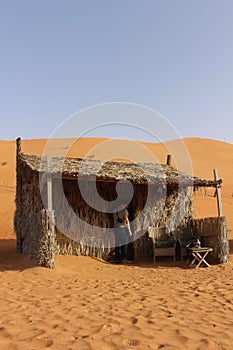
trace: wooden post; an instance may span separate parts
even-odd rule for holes
[[[42,209],[41,213],[42,225],[42,237],[40,240],[40,246],[38,259],[39,261],[39,265],[49,268],[55,268],[55,228],[54,211],[50,211]]]
[[[19,136],[16,140],[16,149],[17,155],[21,154],[21,139]]]
[[[52,211],[53,207],[52,198],[52,178],[50,169],[51,167],[51,158],[49,155],[47,158],[47,167],[48,165],[47,172],[47,208],[49,212]]]
[[[22,236],[22,227],[19,223],[22,218],[23,214],[22,199],[22,171],[21,150],[21,139],[20,137],[16,139],[16,212],[15,221],[16,241],[16,249],[17,253],[22,253],[22,245],[23,241]]]
[[[216,193],[217,199],[218,211],[218,215],[219,217],[223,216],[222,209],[221,192],[219,185],[216,185]],[[216,169],[212,170],[214,171],[214,180],[217,181],[219,180],[218,175],[218,170]]]
[[[169,167],[171,164],[171,156],[169,153],[167,156],[167,163],[166,163]]]

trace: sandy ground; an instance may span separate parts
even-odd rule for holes
[[[109,264],[92,258],[84,257],[56,256],[57,269],[53,270],[38,267],[35,262],[24,256],[15,254],[15,238],[13,228],[15,185],[15,143],[10,141],[0,141],[0,266],[1,282],[0,291],[1,295],[0,312],[0,349],[6,350],[64,349],[124,350],[123,349],[232,349],[233,343],[232,327],[233,323],[233,267],[232,258],[229,263],[201,269],[190,269],[185,262],[173,262],[168,259],[162,259],[154,264],[143,261],[131,266]],[[227,218],[230,242],[232,247],[233,173],[232,167],[233,159],[233,145],[206,139],[185,139],[191,157],[195,176],[213,179],[213,168],[218,168],[219,175],[224,181],[222,189],[223,211]],[[200,192],[194,196],[196,217],[217,215],[217,206],[213,191]],[[44,147],[46,140],[23,141],[23,151],[40,154]],[[93,139],[84,141],[70,152],[76,156],[84,156],[88,150],[102,140]],[[166,157],[166,150],[160,145],[147,145],[162,163]],[[62,148],[66,147],[65,139]]]

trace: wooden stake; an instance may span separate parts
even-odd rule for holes
[[[217,200],[218,210],[218,215],[219,217],[223,216],[222,209],[221,193],[220,187],[217,184],[216,189]],[[217,181],[219,180],[218,175],[218,170],[216,169],[212,170],[214,171],[214,180]]]

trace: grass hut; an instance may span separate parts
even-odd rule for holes
[[[25,254],[37,260],[40,265],[51,268],[55,268],[55,254],[87,255],[106,259],[111,249],[113,237],[111,233],[112,221],[112,212],[108,206],[120,195],[130,202],[128,212],[135,240],[131,245],[134,258],[142,256],[151,256],[153,247],[148,232],[149,227],[165,228],[170,233],[179,231],[179,237],[189,229],[198,234],[205,235],[206,229],[211,222],[211,239],[206,241],[216,248],[214,252],[215,256],[219,261],[228,259],[228,247],[226,243],[227,231],[224,217],[219,220],[208,220],[198,223],[193,217],[192,190],[201,187],[219,187],[222,180],[205,180],[185,174],[167,165],[156,164],[152,163],[138,164],[122,162],[106,162],[76,158],[44,157],[21,153],[21,139],[17,139],[17,180],[15,226],[17,241],[17,252]]]

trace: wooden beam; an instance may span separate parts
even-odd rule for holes
[[[220,185],[216,185],[216,191],[217,201],[218,211],[218,215],[219,217],[223,216],[222,210],[222,206],[221,195]],[[219,180],[218,175],[218,170],[216,169],[213,170],[214,174],[214,180],[217,181]]]

